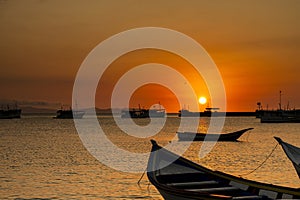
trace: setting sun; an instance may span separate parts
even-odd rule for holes
[[[205,97],[200,97],[199,99],[199,103],[203,105],[204,104],[208,101],[207,100]]]

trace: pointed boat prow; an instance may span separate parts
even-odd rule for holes
[[[278,137],[274,137],[278,142],[281,146],[286,155],[292,163],[296,171],[299,178],[300,178],[300,148],[286,142],[282,140]]]
[[[274,137],[280,145],[282,142],[281,138],[274,136]]]
[[[217,171],[212,170],[196,163],[172,152],[157,144],[155,140],[151,140],[152,146],[151,153],[149,157],[147,169],[147,176],[149,180],[156,188],[165,200],[184,200],[195,199],[215,200],[220,199],[225,200],[229,199],[242,200],[240,199],[247,200],[262,199],[266,200],[277,199],[283,199],[287,198],[292,199],[300,199],[300,192],[298,189],[259,182],[245,179]]]
[[[150,141],[151,141],[152,146],[158,146],[157,142],[155,140],[151,139]]]

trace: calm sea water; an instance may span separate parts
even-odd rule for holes
[[[140,185],[137,184],[143,173],[128,173],[117,171],[106,166],[90,155],[83,145],[76,131],[73,120],[52,119],[52,116],[24,116],[20,119],[6,120],[0,120],[0,199],[31,199],[35,198],[46,199],[163,199],[147,179],[146,174],[141,180]],[[249,179],[296,188],[300,187],[300,182],[292,165],[284,154],[279,145],[266,162],[253,173],[246,175],[260,165],[269,155],[277,144],[272,136],[279,136],[284,140],[300,147],[300,124],[261,124],[258,119],[251,117],[228,117],[223,130],[225,132],[251,127],[255,128],[240,138],[241,142],[219,142],[208,155],[200,159],[198,155],[202,142],[194,142],[184,156],[207,167]],[[149,138],[141,139],[130,137],[123,133],[114,122],[113,118],[109,116],[102,116],[98,119],[106,134],[111,141],[120,148],[134,152],[149,152],[151,147]],[[154,137],[160,145],[164,145],[176,139],[176,133],[180,119],[176,117],[168,117],[165,127]],[[202,117],[200,121],[199,130],[203,131],[207,129],[209,118]],[[135,122],[141,125],[146,125],[149,121],[145,119],[140,119]],[[131,161],[124,158],[123,165]],[[142,165],[146,167],[146,163],[136,163],[136,165]]]

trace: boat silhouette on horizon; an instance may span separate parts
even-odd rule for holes
[[[149,109],[141,108],[140,103],[138,108],[133,108],[125,109],[121,111],[121,117],[124,118],[162,118],[166,116],[166,114],[165,109],[159,108]]]
[[[85,111],[77,110],[72,110],[71,108],[67,109],[60,108],[62,109],[57,110],[56,115],[54,118],[59,119],[79,119],[83,118],[83,117],[85,113]]]
[[[197,132],[198,133],[188,132],[177,132],[177,136],[180,142],[181,141],[205,141],[203,140],[210,141],[238,141],[238,137],[239,138],[246,132],[253,129],[254,128],[247,128],[245,129],[244,129],[228,133],[208,133],[210,134],[205,133],[201,133]]]
[[[16,106],[16,107],[12,109],[8,104],[6,108],[5,109],[2,105],[2,108],[0,110],[0,119],[6,119],[21,118],[21,114],[22,110]]]

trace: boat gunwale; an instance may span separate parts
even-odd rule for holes
[[[152,184],[154,184],[157,188],[158,190],[161,189],[171,194],[175,194],[176,196],[180,196],[185,198],[202,199],[229,199],[233,198],[231,196],[213,195],[207,192],[187,191],[180,189],[174,187],[168,186],[165,184],[161,183],[157,180],[157,176],[155,174],[157,170],[149,170],[149,164],[147,167],[147,174],[148,178]],[[151,155],[153,159],[151,160],[156,160],[157,153],[155,153],[155,151],[163,149],[162,147],[158,146],[152,146]],[[153,148],[157,148],[154,152],[153,149]],[[172,153],[168,151],[164,153]],[[195,196],[195,195],[199,195],[198,198],[196,197]],[[154,164],[155,165],[150,165],[153,167],[156,165]]]
[[[169,155],[178,157],[179,161],[192,167],[216,177],[227,180],[232,181],[255,188],[261,191],[261,189],[279,193],[293,195],[299,197],[300,195],[300,188],[294,188],[267,183],[257,182],[259,181],[250,180],[239,177],[215,170],[210,169],[203,166],[171,152],[158,145],[154,140],[151,140],[152,144],[152,147],[150,156],[149,161],[151,160],[156,161],[157,154],[157,150],[162,150],[164,154],[168,154]],[[188,192],[181,189],[177,189],[173,187],[160,183],[157,179],[155,174],[157,170],[152,170],[156,167],[155,163],[152,164],[148,163],[147,172],[148,177],[151,183],[160,188],[164,190],[171,191],[176,191],[176,194],[180,193],[186,195],[192,196],[194,198],[191,194],[204,195],[208,195],[205,193],[197,193],[199,192],[194,193]],[[221,197],[224,199],[226,197]],[[152,169],[151,171],[148,169]],[[207,198],[209,199],[209,195]]]

